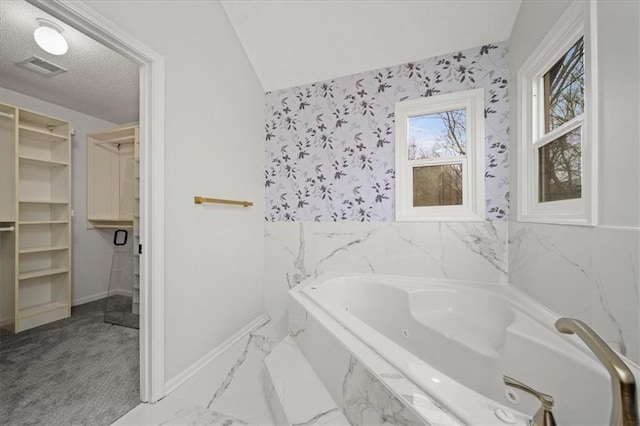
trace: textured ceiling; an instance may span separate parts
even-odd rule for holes
[[[520,6],[521,0],[291,0],[221,0],[226,12],[248,55],[265,90],[271,91],[422,59],[445,53],[508,39]]]
[[[18,92],[119,124],[138,121],[139,103],[139,89],[138,66],[127,59],[23,0],[0,0],[0,86]],[[37,27],[36,18],[44,18],[54,22],[61,26],[69,45],[67,54],[59,56],[49,54],[37,46],[33,38],[33,32]],[[31,71],[18,67],[14,64],[34,55],[38,56],[68,70],[67,72],[48,78],[39,75]]]
[[[426,58],[444,53],[508,39],[520,5],[520,0],[228,0],[221,0],[226,12],[265,90],[270,91]],[[123,57],[22,0],[0,0],[0,86],[116,123],[138,121],[138,67]],[[50,19],[61,26],[69,43],[69,52],[62,56],[49,55],[36,45],[32,35],[39,17]],[[66,73],[47,78],[14,65],[34,55],[39,56],[67,69]]]

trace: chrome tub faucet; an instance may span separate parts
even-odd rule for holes
[[[517,380],[505,375],[503,378],[506,385],[522,390],[538,398],[542,405],[533,417],[531,424],[533,426],[556,426],[556,422],[552,412],[554,401],[553,397],[547,394],[540,392]]]

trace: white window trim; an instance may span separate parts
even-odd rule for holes
[[[518,113],[517,117],[519,133],[517,164],[518,164],[518,200],[517,221],[528,222],[591,226],[597,225],[597,135],[597,89],[596,2],[586,2],[577,0],[572,3],[518,72]],[[581,36],[584,37],[585,87],[585,106],[583,116],[565,124],[576,128],[582,126],[582,193],[580,199],[563,200],[540,203],[538,196],[538,149],[540,145],[553,140],[553,136],[557,136],[553,131],[542,137],[537,138],[535,125],[541,126],[543,112],[536,98],[542,90],[540,86],[542,75],[552,67],[575,43]]]
[[[484,173],[485,169],[484,104],[484,89],[469,90],[399,102],[395,104],[395,112],[396,134],[395,138],[396,160],[396,221],[485,221],[485,190]],[[442,160],[442,164],[463,163],[463,204],[458,206],[437,206],[413,207],[413,199],[412,168],[408,159],[408,145],[407,124],[410,117],[430,114],[458,109],[466,109],[467,137],[466,158]],[[437,165],[436,161],[430,160],[428,165]]]

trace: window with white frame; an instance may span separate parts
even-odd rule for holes
[[[395,104],[396,142],[396,220],[403,221],[485,220],[484,169],[484,89],[471,90],[404,101]]]
[[[589,225],[594,225],[596,221],[596,160],[594,84],[595,58],[593,30],[588,23],[593,17],[590,2],[575,1],[569,8],[518,72],[519,112],[518,199],[518,220],[532,222]]]

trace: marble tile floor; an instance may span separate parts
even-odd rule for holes
[[[155,404],[141,404],[115,422],[113,426],[170,425],[207,425],[211,426],[256,425],[260,426],[287,425],[349,425],[347,420],[311,368],[291,338],[279,339],[277,333],[277,325],[267,320],[242,337],[167,396]]]
[[[170,394],[155,404],[140,404],[113,424],[115,426],[131,426],[154,425],[170,426],[185,425],[204,425],[217,426],[248,425],[249,423],[201,406],[195,404]]]
[[[139,404],[139,332],[135,329],[108,324],[103,321],[106,298],[72,308],[72,317],[14,335],[6,331],[0,331],[0,425],[108,425]],[[122,296],[111,296],[119,299],[113,304],[125,307],[131,302]]]
[[[267,395],[264,389],[264,358],[269,354],[276,342],[271,323],[266,322],[256,327],[247,335],[237,341],[183,384],[160,401],[154,404],[141,404],[118,420],[114,425],[271,425],[276,424],[272,415]]]

